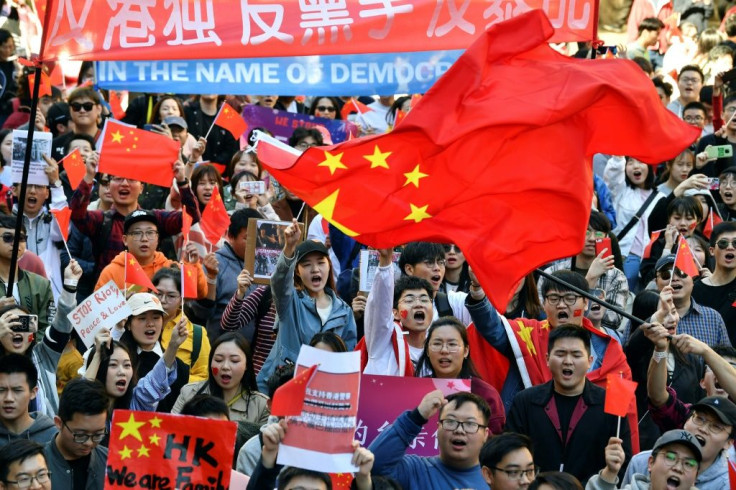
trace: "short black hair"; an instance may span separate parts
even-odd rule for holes
[[[483,422],[486,426],[490,420],[491,412],[490,407],[485,399],[473,393],[462,391],[460,392],[452,393],[446,397],[447,403],[440,410],[440,417],[441,417],[443,410],[448,406],[450,402],[455,402],[455,408],[458,409],[462,407],[465,403],[474,403],[483,416]]]
[[[646,30],[651,31],[659,31],[664,28],[664,23],[659,19],[655,17],[647,17],[640,22],[638,26],[638,35],[641,35],[642,32]]]
[[[645,58],[639,56],[632,59],[632,61],[640,67],[647,75],[651,75],[654,71],[653,65],[650,61]]]
[[[318,129],[312,128],[299,127],[294,130],[288,141],[289,146],[294,147],[302,140],[308,137],[312,137],[315,141],[318,146],[322,146],[324,143],[322,134]]]
[[[703,212],[701,204],[699,200],[692,196],[682,196],[674,198],[666,207],[668,221],[676,213],[686,217],[686,216],[691,215],[699,222],[703,220]]]
[[[104,386],[98,380],[90,380],[82,378],[77,378],[67,383],[62,392],[59,399],[59,404],[58,415],[64,423],[72,419],[75,413],[80,413],[84,415],[98,415],[102,413],[107,413],[110,405],[110,398],[106,391]]]
[[[715,247],[717,242],[722,234],[736,232],[736,221],[725,221],[720,223],[714,227],[711,235],[709,243],[710,247]]]
[[[429,242],[412,242],[405,245],[401,254],[399,261],[399,267],[402,274],[406,274],[405,269],[405,265],[415,265],[426,260],[445,260],[445,254],[444,249],[441,244]]]
[[[480,465],[491,469],[495,468],[506,455],[517,450],[526,448],[532,456],[534,455],[533,444],[530,438],[526,435],[514,432],[506,432],[492,437],[483,446],[480,453]]]
[[[546,485],[550,486],[556,490],[583,490],[583,487],[579,480],[574,476],[569,473],[554,471],[540,473],[531,483],[528,488],[528,490],[538,490],[542,485]]]
[[[697,101],[692,101],[685,105],[683,109],[683,115],[685,111],[691,110],[693,109],[701,111],[704,115],[707,115],[707,110],[706,108],[701,102]]]
[[[715,353],[717,353],[720,357],[724,358],[728,357],[736,359],[736,348],[729,345],[724,344],[720,344],[712,347]]]
[[[591,334],[587,329],[569,324],[562,324],[551,330],[548,339],[548,353],[552,351],[556,341],[567,338],[578,339],[584,343],[586,351],[590,356],[591,352]]]
[[[46,459],[44,452],[44,446],[32,440],[26,439],[15,439],[0,448],[0,481],[6,482],[9,474],[10,465],[15,462],[21,463],[28,459],[37,455],[41,455],[45,463]]]
[[[398,303],[404,291],[409,290],[425,290],[431,299],[434,295],[434,291],[431,284],[425,279],[413,276],[402,275],[396,282],[394,288],[393,308],[398,308]]]
[[[611,223],[606,215],[596,210],[592,210],[589,219],[589,227],[596,231],[603,232],[607,234],[611,232]]]
[[[732,14],[725,18],[725,31],[728,37],[736,36],[736,15]]]
[[[210,414],[218,414],[225,415],[229,421],[230,417],[229,409],[224,399],[203,393],[195,395],[192,399],[185,403],[181,410],[181,415],[186,415],[203,417]]]
[[[30,356],[12,353],[0,357],[0,374],[6,374],[25,373],[28,385],[31,391],[37,386],[38,380],[38,371]]]
[[[16,220],[15,216],[0,214],[0,228],[4,228],[8,229],[15,230]],[[24,224],[22,224],[21,228],[21,232],[23,233],[27,232]]]
[[[688,71],[690,71],[695,72],[699,74],[701,83],[705,80],[705,78],[702,70],[699,66],[695,65],[687,65],[683,67],[679,70],[678,77],[678,82],[682,74]],[[725,108],[725,103],[724,106]]]
[[[70,151],[71,145],[73,141],[80,140],[87,141],[91,146],[92,150],[96,149],[95,139],[91,136],[87,134],[81,133],[73,133],[66,143],[64,147],[64,155],[68,155]]]
[[[332,482],[328,474],[295,467],[285,467],[279,474],[278,490],[285,490],[287,486],[293,478],[304,476],[302,477],[312,478],[323,482],[326,486],[327,490],[333,490]]]
[[[673,88],[671,84],[666,82],[662,79],[656,76],[652,81],[656,89],[657,88],[661,88],[665,93],[667,97],[671,97],[673,93]]]
[[[736,93],[731,93],[731,94],[725,97],[723,103],[723,108],[725,111],[725,107],[734,102],[736,102]]]
[[[247,208],[238,210],[231,215],[230,222],[227,232],[228,237],[235,238],[243,229],[247,229],[249,220],[250,218],[263,219],[263,215],[253,209]]]
[[[572,270],[561,270],[555,271],[549,274],[559,279],[586,292],[589,292],[589,287],[588,283],[582,275]],[[549,292],[554,291],[561,293],[574,292],[573,290],[564,285],[545,278],[540,291],[542,298],[545,298]]]
[[[269,397],[272,399],[277,389],[289,381],[294,378],[295,364],[285,364],[276,368],[273,373],[266,382],[267,389]]]

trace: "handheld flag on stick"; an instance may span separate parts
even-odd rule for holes
[[[703,233],[709,240],[715,226],[723,222],[719,215],[713,212],[715,211],[711,207],[709,214],[707,218],[706,224],[703,230]]]
[[[220,126],[230,132],[233,137],[237,140],[247,130],[248,126],[242,116],[226,102],[223,103],[212,125],[205,136],[205,140],[208,137],[214,125]]]
[[[205,237],[211,245],[217,244],[224,235],[230,224],[230,219],[219,192],[218,186],[215,186],[211,197],[204,209],[200,222],[200,227]]]
[[[182,262],[181,265],[182,266],[181,271],[182,276],[181,280],[182,288],[182,300],[187,299],[198,299],[198,290],[197,269],[198,265]]]
[[[71,210],[69,207],[65,207],[59,210],[55,209],[51,209],[52,214],[56,220],[58,226],[63,239],[64,246],[70,259],[73,257],[69,250],[67,245],[68,240],[69,226],[71,214]]]
[[[628,415],[629,409],[634,400],[637,383],[623,378],[623,373],[617,374],[609,374],[607,377],[607,384],[604,407],[604,412],[618,417],[618,424],[616,437],[620,437],[620,430],[621,418]]]
[[[296,416],[301,415],[307,388],[310,380],[318,368],[318,365],[314,365],[309,368],[304,370],[289,381],[276,390],[273,397],[271,409],[271,414],[275,416]]]
[[[699,267],[693,255],[686,239],[680,234],[674,266],[678,268],[689,276],[694,278],[700,274]]]
[[[651,236],[650,241],[646,246],[643,253],[642,258],[646,259],[651,257],[651,249],[653,244],[657,241],[664,229],[660,230],[657,230],[651,233]]]
[[[129,283],[141,286],[157,293],[158,291],[154,286],[152,282],[133,255],[125,251],[125,283]]]
[[[63,162],[63,169],[66,171],[68,179],[72,189],[76,190],[86,173],[85,164],[80,152],[79,148],[75,148],[72,152],[67,155],[58,162],[61,167]]]

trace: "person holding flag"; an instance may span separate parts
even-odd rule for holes
[[[196,138],[205,137],[207,141],[206,150],[202,156],[203,160],[225,165],[230,162],[231,158],[239,149],[237,138],[226,128],[221,126],[215,127],[216,120],[220,119],[221,106],[225,105],[224,98],[214,94],[202,94],[195,101],[185,107],[185,118],[188,128],[188,132]],[[231,107],[230,111],[234,111]]]

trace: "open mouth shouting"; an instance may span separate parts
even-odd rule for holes
[[[724,260],[728,265],[733,264],[734,260],[736,260],[736,254],[733,252],[725,252],[723,255]]]
[[[668,477],[666,481],[666,488],[669,489],[677,489],[681,486],[680,485],[681,482],[679,477],[673,475],[673,476]]]
[[[566,310],[561,310],[556,312],[557,322],[559,324],[567,323],[570,319],[570,315],[568,311],[565,309]]]
[[[599,312],[601,309],[601,305],[597,303],[592,303],[590,309],[591,312]]]
[[[442,280],[442,276],[439,274],[435,274],[430,277],[430,281],[432,285],[435,290],[438,290],[441,284]]]
[[[25,343],[25,340],[23,335],[19,333],[14,333],[11,339],[13,348],[16,349],[22,349]]]
[[[575,373],[574,369],[569,367],[564,367],[560,370],[563,380],[571,380],[573,377]]]
[[[467,444],[467,441],[465,437],[459,436],[453,436],[451,440],[450,439],[452,450],[455,451],[462,451],[466,448]]]
[[[116,381],[115,385],[115,389],[117,393],[122,395],[126,391],[128,384],[128,380],[125,378],[121,378]]]
[[[152,342],[154,342],[158,339],[158,335],[155,329],[147,329],[144,331],[144,335],[146,339]]]
[[[309,283],[313,289],[317,290],[321,289],[324,285],[323,283],[324,279],[321,274],[312,274],[309,279]]]
[[[227,373],[220,372],[219,376],[220,384],[223,387],[229,387],[232,382],[233,378],[231,374]]]

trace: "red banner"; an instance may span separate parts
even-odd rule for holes
[[[131,488],[194,488],[207,484],[206,488],[228,488],[231,472],[235,440],[236,426],[234,422],[154,412],[115,410],[113,417],[104,489]]]
[[[363,0],[359,1],[335,0],[205,0],[194,2],[187,0],[48,0],[45,9],[49,20],[43,59],[62,57],[91,60],[162,60],[212,58],[250,58],[301,55],[317,55],[464,49],[490,26],[534,9],[544,9],[557,31],[550,42],[593,40],[596,36],[598,0]]]

